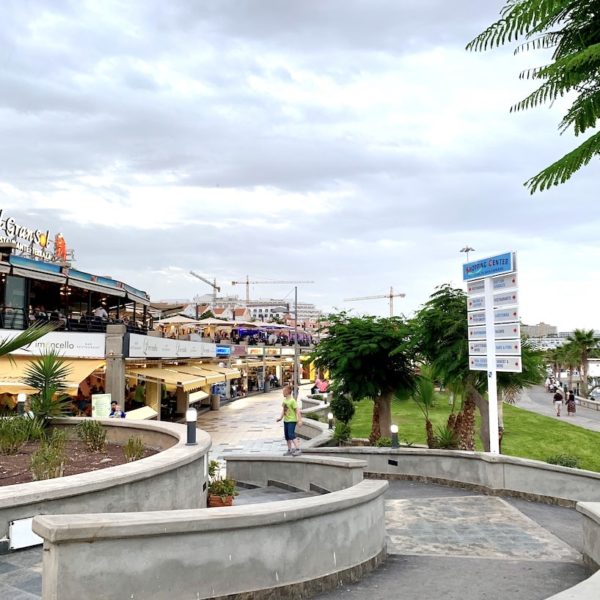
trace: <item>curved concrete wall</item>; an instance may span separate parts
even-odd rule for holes
[[[181,509],[205,506],[206,502],[206,459],[211,443],[208,433],[197,430],[198,446],[186,446],[186,427],[175,424],[149,421],[131,422],[110,419],[102,422],[108,427],[108,438],[115,441],[126,441],[130,435],[140,435],[148,445],[168,448],[153,456],[127,464],[61,478],[0,487],[0,552],[8,550],[8,530],[11,521],[43,514],[53,514]],[[56,422],[60,425],[74,426],[80,419],[64,419]]]
[[[34,519],[34,531],[45,538],[43,564],[43,598],[58,600],[81,600],[92,589],[97,596],[107,600],[127,598],[162,599],[166,598],[249,598],[275,598],[302,597],[354,580],[364,572],[376,566],[385,556],[384,494],[388,482],[369,480],[339,491],[314,497],[263,504],[207,509],[145,513],[41,516]],[[315,459],[306,459],[305,464],[318,468]],[[286,459],[299,464],[303,458]]]
[[[289,489],[301,491],[315,491],[321,493],[327,493],[351,487],[363,481],[363,471],[367,463],[361,460],[350,460],[341,458],[316,456],[304,457],[300,460],[267,455],[260,456],[254,455],[229,455],[227,459],[227,476],[237,481],[256,486],[263,487],[274,484]]]
[[[495,493],[504,493],[571,506],[580,501],[600,501],[600,473],[551,465],[547,463],[502,455],[492,455],[474,452],[434,450],[413,448],[399,449],[364,447],[306,449],[306,454],[317,453],[323,456],[341,456],[364,460],[368,463],[367,472],[390,477],[421,479],[446,483],[455,483],[484,488]]]

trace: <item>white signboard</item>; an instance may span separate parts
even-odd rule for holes
[[[496,356],[496,371],[501,372],[521,372],[522,368],[521,357],[519,356],[510,357],[502,356]],[[470,370],[478,370],[487,371],[487,356],[469,356],[470,366]]]
[[[30,517],[9,522],[9,549],[14,550],[43,544],[43,539],[32,531],[32,525],[33,517]]]
[[[468,311],[481,310],[485,308],[485,297],[482,296],[478,297],[468,298]]]
[[[484,282],[481,278],[481,280],[469,281],[467,284],[467,289],[468,295],[475,295],[484,293]]]
[[[519,318],[518,307],[505,309],[503,308],[494,310],[494,324],[505,323],[518,322]]]
[[[92,402],[92,418],[108,418],[111,410],[111,394],[92,394],[91,398]]]
[[[470,312],[468,315],[468,322],[469,326],[477,325],[481,325],[485,326],[485,310],[480,311]]]
[[[511,339],[520,339],[520,323],[508,323],[510,324],[496,325],[494,326],[496,340]],[[468,337],[469,341],[474,340],[482,340],[486,339],[486,326],[474,326],[468,328]]]
[[[216,357],[216,344],[212,343],[200,342],[184,340],[176,340],[165,338],[135,334],[129,334],[129,357],[134,358],[193,358]]]
[[[509,355],[520,356],[521,352],[521,343],[519,338],[514,340],[500,340],[495,342],[495,351],[497,356],[502,355]],[[469,342],[469,355],[487,355],[487,343],[484,341]]]
[[[64,332],[56,331],[44,336],[36,341],[13,352],[14,355],[33,355],[37,356],[45,353],[51,350],[57,352],[60,356],[68,358],[105,358],[105,333]],[[11,339],[17,335],[20,331],[10,330],[0,330],[0,339]]]
[[[517,288],[517,277],[516,273],[502,276],[497,276],[492,279],[494,291],[501,290]]]
[[[518,304],[517,293],[516,289],[513,291],[500,293],[494,295],[494,307],[514,306]]]

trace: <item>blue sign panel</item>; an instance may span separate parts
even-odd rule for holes
[[[228,346],[218,345],[216,347],[216,356],[219,357],[226,357],[231,355],[231,347]]]
[[[514,253],[509,252],[504,254],[499,255],[467,263],[463,265],[463,280],[466,281],[511,272],[515,270],[514,259]]]

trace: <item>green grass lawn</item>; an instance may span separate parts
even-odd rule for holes
[[[521,409],[516,406],[504,405],[504,417],[505,431],[502,443],[503,454],[545,461],[548,457],[558,454],[568,454],[579,458],[581,468],[600,472],[600,432],[591,431],[572,425],[566,421],[560,421]],[[401,443],[426,444],[424,417],[414,401],[395,399],[392,404],[393,422],[399,425]],[[351,424],[353,437],[366,438],[370,434],[373,405],[372,401],[364,400],[356,404],[356,412]],[[439,425],[445,424],[451,408],[445,395],[438,395],[438,400],[430,412],[430,418],[435,428]],[[476,440],[478,450],[482,449],[477,430]],[[479,426],[479,417],[477,417],[477,429]]]

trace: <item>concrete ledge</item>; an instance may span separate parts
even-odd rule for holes
[[[168,448],[153,456],[127,464],[56,479],[0,487],[0,539],[7,539],[9,522],[46,513],[58,514],[96,512],[101,510],[114,511],[162,510],[203,506],[206,500],[204,467],[205,459],[211,444],[209,435],[203,431],[197,430],[198,446],[186,446],[186,430],[184,426],[168,423],[149,421],[128,422],[124,420],[107,419],[102,421],[108,428],[108,440],[123,443],[132,435],[140,436],[146,444]],[[62,419],[55,421],[56,425],[69,427],[77,424],[81,419]]]
[[[261,487],[267,486],[270,481],[275,481],[286,486],[305,491],[309,491],[317,489],[329,492],[345,489],[357,484],[363,479],[363,470],[368,465],[366,461],[338,457],[322,456],[311,454],[310,456],[286,457],[274,455],[230,455],[226,456],[227,470],[227,476],[241,482]]]
[[[40,516],[34,519],[34,531],[45,538],[43,564],[43,597],[55,600],[81,600],[93,589],[95,596],[108,600],[134,597],[155,600],[167,597],[196,599],[226,597],[243,598],[243,594],[256,594],[260,597],[278,597],[275,590],[319,580],[331,583],[338,581],[340,575],[376,565],[385,553],[384,495],[387,481],[363,481],[352,487],[322,496],[262,504],[209,509],[134,513]]]
[[[367,473],[390,478],[416,479],[467,486],[497,494],[504,493],[535,500],[571,506],[580,501],[600,502],[600,473],[552,465],[543,462],[501,455],[497,456],[476,452],[435,450],[412,448],[393,450],[389,448],[357,447],[306,449],[306,455],[316,454],[361,459],[368,461]]]
[[[583,525],[583,538],[584,554],[587,564],[592,568],[596,569],[600,568],[600,502],[590,503],[592,502],[581,502],[577,504],[577,510],[584,516]],[[596,590],[600,590],[599,586]]]

